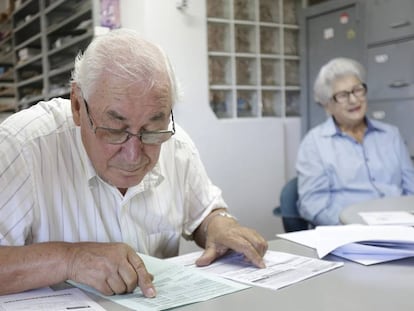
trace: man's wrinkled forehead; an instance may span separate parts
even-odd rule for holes
[[[140,79],[129,80],[121,79],[107,75],[102,78],[96,90],[96,93],[103,98],[112,98],[116,100],[126,99],[137,102],[141,101],[144,99],[148,99],[163,106],[167,106],[171,108],[173,103],[172,92],[171,85],[168,78],[157,78],[152,80]]]

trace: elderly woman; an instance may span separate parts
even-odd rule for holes
[[[299,195],[298,207],[300,215],[315,225],[334,225],[339,224],[339,216],[343,208],[352,204],[363,201],[388,196],[396,196],[414,194],[414,170],[409,154],[398,129],[394,126],[370,119],[366,116],[367,108],[367,86],[364,82],[364,70],[360,64],[354,60],[343,58],[335,58],[322,67],[315,81],[314,90],[315,99],[326,111],[329,117],[325,122],[310,130],[301,143],[299,150],[297,164]]]

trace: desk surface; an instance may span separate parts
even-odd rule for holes
[[[414,210],[414,196],[402,196],[398,197],[390,197],[378,199],[367,201],[352,205],[346,208],[341,212],[340,216],[340,220],[342,224],[351,224],[355,223],[362,224],[366,224],[365,222],[358,213],[360,212],[375,211],[410,211],[410,212]]]
[[[412,295],[414,268],[414,258],[410,258],[392,262],[369,266],[365,266],[347,261],[343,267],[327,272],[276,291],[259,287],[255,287],[207,301],[181,307],[174,310],[195,310],[200,311],[223,310],[236,310],[240,311],[249,310],[281,310],[285,311],[294,310],[324,311],[374,310],[378,311],[385,310],[412,311],[414,306]],[[312,257],[316,257],[315,250],[283,239],[269,242],[270,249]],[[101,298],[95,298],[107,310],[119,311],[128,309]],[[339,257],[331,256],[325,259],[336,261],[342,261]]]

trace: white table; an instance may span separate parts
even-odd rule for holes
[[[343,224],[351,224],[355,223],[362,224],[366,224],[364,220],[359,215],[360,212],[377,211],[408,211],[412,212],[414,209],[414,196],[401,196],[397,197],[387,197],[379,199],[371,200],[355,204],[348,207],[343,210],[340,215],[340,222]]]
[[[344,266],[276,291],[259,287],[255,287],[207,301],[181,307],[174,310],[195,310],[199,311],[226,310],[248,311],[255,310],[268,310],[295,311],[299,310],[316,311],[340,311],[361,310],[366,311],[370,310],[383,311],[395,310],[402,311],[412,311],[414,307],[414,300],[412,299],[414,275],[414,258],[410,258],[371,266],[366,266],[346,261]],[[292,253],[305,256],[316,257],[315,250],[295,243],[280,239],[269,242],[270,249]],[[98,297],[98,301],[105,309],[119,311],[128,309]],[[334,256],[325,258],[336,261],[344,260]]]

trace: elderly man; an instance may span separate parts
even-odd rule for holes
[[[231,249],[243,253],[256,267],[264,267],[263,256],[267,249],[267,242],[254,230],[241,226],[229,213],[218,188],[211,183],[200,160],[199,154],[189,137],[173,120],[173,104],[176,100],[176,85],[174,75],[165,54],[157,47],[130,30],[120,29],[94,39],[83,55],[77,57],[71,83],[71,100],[56,98],[15,114],[0,125],[0,186],[2,190],[0,201],[0,294],[11,293],[54,284],[70,279],[93,287],[107,295],[130,292],[139,286],[146,297],[156,296],[151,275],[136,252],[162,257],[177,256],[180,236],[195,240],[205,251],[197,261],[197,265],[207,265]]]

